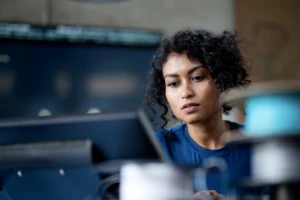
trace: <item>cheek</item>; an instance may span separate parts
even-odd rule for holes
[[[219,96],[218,91],[214,84],[211,82],[209,82],[207,86],[206,88],[205,86],[205,89],[202,94],[213,107],[218,106],[215,104],[220,104],[218,103],[219,101]]]
[[[170,91],[166,90],[166,94],[165,92],[166,96],[166,98],[169,104],[172,105],[174,100],[174,93],[173,95]]]
[[[176,92],[172,91],[170,91],[166,90],[166,98],[169,104],[170,105],[172,110],[173,110],[177,109],[175,108],[179,106],[177,97]]]
[[[213,108],[218,109],[219,109],[220,105],[221,105],[219,99],[219,93],[217,89],[214,84],[211,83],[211,89],[210,94],[212,101],[211,100],[212,106]]]

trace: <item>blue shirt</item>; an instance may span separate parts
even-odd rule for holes
[[[227,145],[220,149],[212,150],[204,148],[197,144],[190,136],[188,132],[186,123],[178,126],[165,130],[156,131],[155,133],[158,138],[165,153],[169,159],[173,163],[181,166],[196,167],[201,167],[205,160],[210,157],[216,157],[221,158],[226,161],[227,169],[226,173],[216,172],[209,172],[206,179],[207,189],[211,190],[215,190],[219,193],[224,194],[231,194],[240,196],[243,195],[259,195],[259,189],[248,189],[226,188],[228,184],[224,185],[221,185],[222,175],[226,175],[226,182],[231,181],[240,180],[249,176],[250,172],[251,150],[249,146],[238,147],[231,145]],[[242,126],[236,123],[230,122],[231,130],[243,128]]]

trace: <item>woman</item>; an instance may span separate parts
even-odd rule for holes
[[[238,42],[235,35],[228,32],[218,35],[202,30],[194,30],[186,29],[178,32],[172,36],[162,40],[153,61],[153,67],[150,74],[151,78],[147,93],[147,104],[155,114],[155,109],[158,105],[162,107],[163,111],[161,117],[164,121],[163,129],[155,132],[170,160],[179,165],[198,167],[209,157],[220,157],[226,161],[230,180],[238,180],[249,175],[250,159],[250,152],[249,148],[239,149],[226,145],[223,139],[230,136],[230,131],[241,128],[239,124],[222,120],[222,113],[228,113],[232,108],[227,105],[222,105],[221,101],[221,97],[223,93],[233,88],[241,86],[247,86],[251,82],[248,78],[248,74],[245,67],[245,63],[238,46]],[[208,192],[201,191],[195,195],[200,196],[206,194],[219,197],[223,192],[220,183],[220,178],[218,173],[210,173],[207,178]],[[170,107],[173,115],[183,123],[181,125],[168,129],[164,129],[168,121],[166,116],[169,111]],[[258,191],[254,190],[236,190],[230,192],[235,195],[254,194]]]

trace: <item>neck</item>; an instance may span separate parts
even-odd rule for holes
[[[210,119],[191,124],[187,124],[189,134],[194,141],[199,145],[205,148],[210,149],[218,149],[224,147],[225,143],[222,139],[226,133],[229,128],[229,124],[227,124],[223,121],[222,117],[222,113],[220,110],[219,112],[213,115]]]

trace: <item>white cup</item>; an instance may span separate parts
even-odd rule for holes
[[[166,163],[135,163],[133,162],[125,164],[121,167],[120,176],[120,200],[185,200],[194,199],[193,197],[196,192],[207,190],[206,180],[206,176],[209,169],[216,168],[222,173],[226,175],[227,166],[225,160],[215,157],[217,158],[209,158],[203,163],[202,168],[186,168]],[[227,178],[224,175],[220,184],[226,185]],[[196,185],[194,178],[197,177]]]
[[[164,163],[153,163],[141,164],[133,163],[129,163],[124,165],[121,169],[120,190],[120,200],[164,200],[187,199],[192,199],[194,194],[193,184],[193,180],[189,175],[187,170],[178,167]]]

